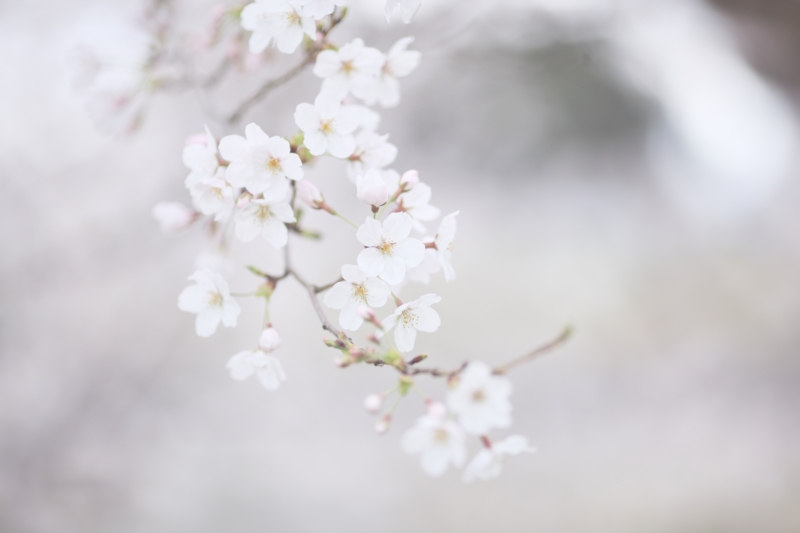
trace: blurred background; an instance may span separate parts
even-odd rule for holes
[[[396,376],[387,368],[335,368],[308,300],[293,280],[280,285],[273,299],[273,322],[285,341],[278,353],[289,379],[276,394],[230,378],[224,364],[234,353],[253,347],[260,331],[261,303],[244,300],[239,325],[204,340],[194,335],[194,316],[178,311],[175,301],[208,243],[200,227],[178,237],[163,236],[149,211],[158,201],[189,201],[180,154],[186,138],[208,125],[218,138],[256,120],[269,134],[292,134],[294,105],[314,98],[320,83],[309,71],[277,90],[231,128],[218,119],[296,58],[247,58],[211,90],[170,90],[135,102],[139,128],[127,134],[136,113],[114,113],[86,71],[93,56],[113,65],[110,86],[123,86],[150,44],[142,29],[143,1],[32,0],[0,3],[0,295],[0,531],[7,532],[524,532],[800,532],[800,204],[798,110],[800,99],[800,3],[790,0],[504,0],[484,1],[426,0],[412,24],[384,23],[382,0],[354,0],[350,16],[331,36],[339,44],[358,36],[385,51],[400,37],[413,34],[424,61],[404,83],[401,107],[383,111],[380,129],[400,150],[396,170],[417,168],[444,214],[461,209],[454,264],[459,279],[405,287],[404,299],[436,291],[444,324],[436,334],[420,336],[418,347],[444,368],[474,358],[498,364],[554,337],[569,322],[577,334],[565,347],[512,373],[515,424],[509,432],[529,436],[539,453],[509,459],[499,480],[464,485],[452,469],[442,480],[429,479],[399,445],[402,433],[423,410],[417,397],[401,403],[391,432],[380,438],[360,405],[367,394],[388,389]],[[314,283],[331,282],[360,249],[349,227],[314,211],[306,220],[327,239],[293,244],[294,263]],[[212,18],[213,2],[177,0],[169,22],[188,50],[201,49],[197,72],[212,73],[215,55],[198,45]],[[338,209],[357,219],[364,215],[340,161],[321,161],[306,173]],[[280,255],[269,247],[237,244],[231,250],[229,279],[234,291],[251,291],[257,280],[240,266],[246,262],[280,272]],[[420,379],[422,390],[441,396],[443,384]]]

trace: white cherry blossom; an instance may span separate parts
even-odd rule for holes
[[[419,65],[421,57],[420,52],[406,49],[414,41],[414,37],[406,37],[395,43],[387,54],[376,84],[375,98],[381,106],[386,108],[398,106],[400,99],[400,87],[399,78],[405,77],[412,73]],[[374,103],[373,100],[366,103]]]
[[[437,255],[437,251],[431,248],[426,248],[423,261],[416,267],[412,268],[407,271],[407,279],[412,282],[421,283],[426,285],[430,283],[431,274],[439,272],[442,268]],[[422,242],[427,242],[424,238]]]
[[[397,349],[404,353],[413,350],[418,331],[427,332],[435,332],[441,324],[441,320],[437,312],[429,307],[442,300],[440,296],[433,294],[427,294],[414,301],[398,306],[393,314],[386,317],[382,322],[383,332],[387,333],[396,326],[394,338]]]
[[[295,4],[302,7],[306,16],[312,17],[316,20],[320,20],[324,17],[333,13],[335,6],[342,6],[347,5],[347,1],[327,0],[294,0]]]
[[[392,16],[395,11],[399,11],[402,19],[404,23],[408,24],[419,9],[422,3],[421,0],[387,0],[385,6],[385,14],[387,23],[390,23]]]
[[[386,141],[390,135],[380,135],[369,129],[362,129],[355,137],[355,148],[353,153],[348,160],[347,171],[348,176],[351,180],[356,181],[358,176],[364,175],[369,169],[381,169],[393,163],[397,156],[398,151],[396,146]]]
[[[361,243],[367,247],[359,253],[357,260],[359,268],[369,276],[378,276],[389,284],[394,285],[400,283],[405,276],[406,269],[416,266],[423,260],[425,246],[420,240],[408,237],[414,222],[407,213],[391,213],[383,223],[370,217],[366,218],[365,223],[358,228],[356,236]]]
[[[451,261],[454,240],[457,228],[456,216],[461,212],[459,210],[444,217],[440,223],[439,231],[434,241],[437,250],[437,254],[444,273],[445,280],[449,282],[455,279],[455,272],[452,266]]]
[[[459,374],[457,384],[447,392],[447,403],[451,412],[456,415],[459,423],[468,433],[476,435],[485,435],[491,428],[505,428],[510,426],[512,421],[511,414],[512,407],[509,399],[512,389],[510,381],[506,377],[493,375],[491,368],[483,362],[473,361]]]
[[[264,352],[271,352],[278,349],[282,343],[282,341],[277,331],[272,326],[267,326],[262,332],[259,338],[259,348]]]
[[[321,91],[329,93],[342,100],[350,93],[357,98],[367,101],[374,101],[377,88],[378,76],[384,63],[384,56],[379,50],[365,46],[362,39],[358,38],[336,50],[323,50],[317,57],[313,72],[317,76],[324,79]]]
[[[462,480],[466,483],[472,482],[476,479],[489,480],[498,477],[502,470],[502,466],[506,455],[517,455],[523,452],[533,453],[537,450],[530,446],[526,437],[518,435],[512,435],[501,441],[497,442],[491,444],[491,448],[485,448],[481,449],[465,468],[462,475]]]
[[[181,232],[188,228],[197,217],[197,212],[182,203],[174,202],[162,202],[153,206],[152,215],[155,218],[163,232],[169,234],[176,234]]]
[[[183,311],[197,314],[196,323],[196,332],[201,337],[209,337],[215,332],[220,322],[227,327],[235,327],[241,310],[239,305],[232,297],[227,283],[221,275],[205,269],[197,271],[188,278],[196,284],[186,287],[179,296],[178,307]]]
[[[234,207],[234,192],[231,186],[224,178],[225,172],[223,168],[218,168],[215,176],[206,178],[200,179],[193,183],[189,190],[193,198],[193,203],[196,209],[206,216],[214,216],[217,221],[225,219],[231,212]]]
[[[457,467],[462,466],[466,458],[466,451],[465,436],[462,430],[455,422],[427,415],[419,418],[413,427],[406,431],[402,440],[404,451],[411,454],[420,452],[422,468],[429,475],[435,477],[441,476],[451,463]]]
[[[282,189],[285,194],[288,185],[285,179],[300,180],[303,176],[302,164],[298,155],[291,152],[290,146],[287,140],[277,136],[269,137],[257,124],[251,123],[245,127],[245,136],[231,135],[224,137],[220,142],[220,153],[224,159],[231,162],[226,171],[226,180],[235,187],[244,187],[251,193],[255,195],[273,189],[277,195]]]
[[[264,388],[271,391],[279,388],[281,383],[286,380],[286,376],[280,363],[276,357],[268,355],[261,350],[250,350],[240,352],[232,357],[229,361],[226,366],[229,370],[232,378],[240,381],[248,378],[255,373]]]
[[[322,92],[315,100],[314,105],[302,103],[297,106],[294,116],[295,122],[304,134],[304,143],[313,156],[323,155],[327,151],[335,157],[346,158],[352,154],[355,147],[355,141],[353,133],[358,126],[357,118],[348,106],[342,106],[338,99]]]
[[[191,170],[185,181],[186,188],[189,188],[202,179],[214,177],[218,168],[217,145],[216,141],[206,126],[205,142],[196,142],[201,140],[198,136],[194,136],[187,140],[187,144],[183,150],[183,164]]]
[[[358,129],[374,131],[379,126],[381,118],[380,114],[366,106],[355,104],[349,104],[347,107],[352,117],[356,120]]]
[[[380,307],[384,305],[390,293],[389,289],[385,283],[375,277],[366,276],[356,265],[343,265],[341,270],[344,281],[337,282],[326,294],[324,300],[325,305],[333,309],[341,309],[339,323],[342,328],[353,331],[358,330],[362,324],[364,319],[358,312],[359,307],[367,304],[373,307]]]
[[[266,195],[261,199],[254,199],[236,214],[236,222],[235,233],[238,238],[245,242],[252,241],[260,235],[271,244],[278,248],[284,247],[288,239],[288,230],[285,224],[296,222],[294,212],[284,195],[273,197]]]
[[[282,53],[293,53],[301,43],[304,34],[313,39],[316,37],[316,25],[313,17],[303,12],[303,8],[288,0],[256,0],[243,9],[241,15],[241,24],[243,28],[252,32],[249,42],[250,53],[257,54],[262,52],[273,42]]]
[[[307,180],[301,180],[297,186],[297,194],[301,201],[302,201],[314,209],[319,209],[324,202],[324,198],[318,188],[309,181]]]
[[[429,204],[432,193],[430,186],[423,183],[418,183],[408,191],[401,194],[398,198],[399,209],[409,214],[414,221],[414,229],[421,233],[425,233],[426,229],[422,222],[427,222],[436,219],[440,214],[440,210]]]
[[[380,171],[372,169],[367,171],[365,175],[358,176],[357,181],[357,198],[363,202],[373,206],[382,206],[388,201],[390,194],[389,189],[382,177]]]

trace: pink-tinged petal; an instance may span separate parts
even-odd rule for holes
[[[487,472],[490,477],[494,472],[493,466],[495,462],[494,454],[490,451],[486,449],[481,449],[463,471],[462,478],[462,482],[469,483],[477,479],[487,479]]]
[[[410,210],[411,216],[415,219],[421,221],[430,221],[436,219],[440,214],[440,210],[434,206],[430,205],[421,205]]]
[[[279,220],[275,217],[271,217],[268,221],[264,228],[263,233],[264,238],[271,244],[277,248],[282,248],[287,244],[288,238],[288,231],[284,223]]]
[[[395,247],[393,255],[403,261],[406,267],[411,268],[418,266],[423,260],[425,256],[425,245],[417,239],[412,238],[408,238],[399,242]]]
[[[263,226],[258,221],[257,217],[251,213],[249,208],[245,208],[245,210],[239,213],[237,217],[235,229],[235,234],[237,238],[244,242],[249,242],[257,238],[263,232]]]
[[[385,261],[385,257],[381,252],[374,248],[367,248],[361,251],[357,258],[358,267],[369,276],[378,276],[384,269]]]
[[[365,223],[358,228],[356,236],[360,243],[366,246],[380,246],[382,239],[382,226],[380,222],[370,217],[366,217]]]
[[[323,300],[326,306],[332,309],[341,309],[351,300],[352,292],[352,284],[347,281],[342,281],[337,283],[327,291]]]
[[[305,134],[304,141],[304,145],[308,148],[310,153],[316,156],[324,154],[327,150],[328,146],[328,137],[320,131],[313,131]]]
[[[216,307],[207,307],[198,314],[195,321],[197,335],[204,338],[212,335],[216,330],[222,318],[222,312],[220,308]]]
[[[193,313],[198,313],[207,307],[209,298],[207,290],[197,285],[192,285],[185,288],[180,294],[178,300],[178,306],[180,310]]]
[[[340,326],[345,329],[351,331],[357,331],[363,323],[363,318],[358,314],[357,310],[360,304],[360,303],[354,301],[350,301],[343,307],[339,317]]]
[[[222,322],[225,327],[235,327],[237,323],[238,317],[241,311],[239,304],[234,299],[227,299],[223,302],[222,311]]]
[[[249,123],[245,128],[245,134],[248,144],[248,145],[265,144],[269,141],[269,137],[257,124],[253,123]]]
[[[407,326],[400,322],[395,330],[394,337],[397,349],[404,353],[413,350],[417,334],[417,330],[411,326]]]
[[[366,274],[365,274],[355,265],[342,265],[341,270],[343,279],[349,282],[354,283],[363,283],[367,278]]]
[[[206,174],[212,174],[216,168],[217,164],[215,153],[213,151],[209,151],[207,147],[199,144],[192,144],[183,148],[182,156],[183,162],[186,167],[194,171]]]
[[[417,315],[418,320],[415,326],[417,330],[425,332],[435,332],[441,324],[441,320],[439,314],[434,310],[429,307],[423,307],[412,311]]]
[[[384,267],[380,274],[380,278],[390,285],[398,285],[403,281],[406,271],[406,265],[403,260],[395,256],[388,256],[384,256]]]
[[[393,242],[398,243],[408,237],[411,231],[413,223],[411,217],[405,213],[391,213],[386,219],[383,224],[383,234],[385,237]]]
[[[282,169],[286,177],[292,180],[299,180],[303,178],[304,174],[302,167],[302,162],[297,154],[288,154],[281,162]]]
[[[499,453],[515,455],[525,452],[533,453],[536,452],[536,448],[530,446],[527,438],[520,435],[512,435],[501,441],[493,444],[493,450]]]
[[[316,109],[314,106],[308,103],[301,103],[296,108],[294,119],[298,127],[306,133],[319,130],[320,124],[320,118]]]
[[[236,187],[243,187],[250,173],[250,168],[244,162],[232,162],[227,168],[225,172],[225,180],[233,186]]]
[[[382,307],[385,303],[391,292],[388,286],[383,282],[375,278],[367,278],[365,282],[365,288],[367,289],[368,303],[371,307]]]
[[[340,71],[342,66],[342,62],[338,53],[332,50],[324,50],[318,54],[313,71],[315,75],[321,78],[326,78]]]
[[[353,136],[348,134],[346,135],[335,133],[327,135],[328,152],[335,157],[342,158],[347,158],[352,154],[355,148],[355,141]]]
[[[432,193],[431,188],[427,185],[423,183],[417,183],[411,190],[401,195],[400,198],[403,202],[404,207],[410,208],[414,208],[428,204],[430,201]]]
[[[219,151],[222,158],[229,162],[240,161],[246,157],[247,142],[244,137],[237,135],[229,135],[222,138],[219,145]]]
[[[226,368],[230,371],[232,379],[239,380],[243,380],[253,375],[254,371],[253,365],[247,360],[252,353],[251,351],[242,351],[231,358],[226,365]]]
[[[381,323],[384,332],[388,332],[397,324],[398,318],[398,314],[396,313],[386,317]]]

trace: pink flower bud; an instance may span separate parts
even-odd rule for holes
[[[359,200],[373,206],[382,206],[388,201],[390,192],[379,171],[371,168],[364,176],[358,176],[357,187],[357,196]]]
[[[308,181],[304,179],[297,183],[297,194],[302,201],[314,209],[319,209],[324,200],[324,199],[318,188]]]
[[[383,403],[385,397],[381,394],[371,394],[366,397],[363,404],[366,411],[370,414],[376,414],[381,410]]]
[[[253,197],[249,192],[244,192],[238,199],[236,205],[236,209],[242,209],[249,204]]]
[[[429,416],[443,420],[447,417],[447,410],[444,404],[440,402],[433,400],[426,400],[426,411]]]
[[[366,320],[371,321],[371,322],[375,320],[375,315],[373,310],[369,307],[365,305],[361,305],[357,308],[357,312],[359,316]]]
[[[390,427],[391,419],[392,419],[391,414],[386,413],[375,425],[374,429],[377,434],[382,435],[387,433]]]
[[[419,178],[417,170],[409,170],[402,175],[400,182],[401,185],[405,185],[405,190],[409,190],[419,183]]]
[[[152,214],[159,224],[162,231],[168,234],[176,234],[188,228],[197,217],[197,213],[193,210],[183,204],[175,202],[162,202],[153,207]]]
[[[259,339],[259,348],[265,352],[271,352],[280,347],[282,341],[278,333],[274,328],[270,326],[263,330]]]

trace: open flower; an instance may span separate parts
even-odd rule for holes
[[[413,349],[418,331],[429,332],[435,332],[441,323],[441,319],[436,311],[430,308],[430,306],[441,301],[441,297],[434,294],[427,294],[414,301],[398,306],[393,314],[388,316],[382,321],[383,331],[387,332],[396,326],[394,334],[395,343],[399,352],[407,352]]]
[[[347,0],[294,0],[294,3],[302,7],[306,16],[312,17],[316,20],[319,20],[326,16],[332,14],[336,5],[342,6],[347,4]]]
[[[205,142],[197,142],[199,136],[194,136],[189,139],[188,143],[184,148],[182,157],[184,165],[191,170],[185,181],[186,188],[190,188],[196,183],[202,179],[214,177],[218,167],[217,149],[217,145],[216,141],[206,126]]]
[[[365,274],[355,265],[344,265],[341,270],[344,280],[337,283],[325,294],[324,302],[329,308],[342,310],[339,317],[339,322],[342,328],[353,331],[358,330],[362,324],[364,319],[358,312],[360,306],[367,305],[374,307],[380,307],[385,304],[390,292],[386,284],[375,277],[369,277]]]
[[[280,248],[286,245],[288,238],[288,230],[285,224],[296,222],[294,212],[284,195],[277,197],[270,197],[265,194],[264,198],[251,200],[247,206],[237,212],[235,233],[238,238],[245,242],[251,241],[260,235],[271,244],[276,247]]]
[[[437,254],[444,273],[445,280],[448,282],[455,279],[455,273],[451,263],[453,244],[457,228],[456,216],[459,214],[459,210],[444,217],[440,223],[439,231],[434,241],[437,250]]]
[[[385,62],[383,54],[379,50],[365,46],[362,39],[358,38],[336,50],[324,50],[318,54],[313,72],[317,76],[324,79],[321,92],[330,94],[341,100],[349,93],[362,100],[374,102],[378,79],[377,78]]]
[[[268,355],[264,352],[260,350],[251,350],[249,351],[243,351],[237,354],[230,359],[226,366],[230,371],[232,378],[240,381],[246,379],[255,373],[264,388],[271,391],[279,388],[281,382],[286,381],[286,376],[279,361],[276,357]]]
[[[188,279],[196,283],[184,289],[179,296],[178,303],[179,308],[183,311],[197,314],[196,321],[196,332],[201,337],[209,337],[215,332],[220,322],[227,327],[235,327],[241,308],[231,295],[227,282],[218,274],[206,269],[196,272]]]
[[[426,247],[423,261],[417,266],[408,270],[407,273],[407,279],[412,282],[421,283],[426,285],[430,283],[431,274],[439,272],[441,268],[436,250]]]
[[[459,422],[468,433],[476,435],[485,435],[491,428],[505,428],[510,426],[512,421],[511,414],[512,407],[509,399],[512,389],[510,381],[505,377],[493,375],[492,370],[488,365],[478,361],[473,361],[459,374],[457,384],[447,392],[447,401],[450,411],[456,415]]]
[[[193,198],[193,204],[203,215],[210,216],[214,216],[217,221],[225,219],[230,213],[234,206],[234,193],[232,188],[228,182],[224,179],[224,169],[218,168],[215,176],[199,179],[188,188]]]
[[[386,141],[390,135],[380,135],[369,129],[362,129],[355,137],[355,146],[353,154],[349,158],[347,168],[348,177],[355,182],[358,176],[364,175],[369,169],[381,169],[393,163],[397,156],[397,150],[396,146]]]
[[[352,154],[355,147],[355,142],[353,133],[358,126],[357,118],[347,107],[343,107],[338,99],[327,94],[322,93],[316,97],[314,105],[302,103],[297,106],[294,116],[295,122],[304,134],[304,144],[313,156],[322,155],[327,151],[335,157],[346,158]]]
[[[506,455],[517,455],[523,452],[533,453],[537,450],[530,446],[526,437],[518,435],[514,435],[498,442],[492,443],[490,448],[485,448],[481,449],[463,471],[462,480],[466,483],[472,482],[476,479],[487,480],[495,478],[500,475],[503,463]]]
[[[399,78],[406,77],[418,67],[421,57],[420,52],[406,49],[414,41],[414,37],[405,37],[394,44],[388,53],[377,80],[374,97],[380,105],[387,108],[397,106],[400,101],[400,87]],[[373,104],[374,100],[366,103]]]
[[[409,214],[414,221],[414,229],[423,234],[426,230],[425,226],[421,223],[435,220],[440,214],[440,210],[429,204],[432,193],[430,186],[423,183],[416,183],[409,191],[405,192],[398,197],[398,201],[400,209]]]
[[[231,162],[226,171],[226,180],[235,187],[244,187],[254,195],[273,189],[286,188],[285,178],[296,180],[302,179],[303,173],[301,160],[297,154],[291,153],[289,142],[279,136],[269,137],[257,124],[251,123],[246,126],[245,131],[246,138],[238,135],[230,135],[223,138],[220,143],[220,153],[224,159]]]
[[[358,199],[370,205],[378,207],[384,205],[389,199],[390,192],[386,184],[381,175],[380,171],[373,169],[367,171],[365,175],[358,176],[357,181],[357,195]]]
[[[378,276],[392,286],[398,284],[405,278],[406,269],[416,266],[423,260],[425,246],[420,240],[408,237],[413,223],[411,217],[405,213],[391,213],[383,223],[370,217],[366,218],[365,223],[358,228],[356,236],[361,243],[368,247],[358,254],[357,262],[360,269],[369,276]]]
[[[303,13],[302,8],[287,0],[256,0],[243,9],[241,15],[241,24],[243,28],[252,32],[249,42],[250,53],[257,54],[262,52],[273,42],[282,53],[293,53],[301,43],[304,33],[314,40],[316,36],[316,25],[313,17]]]
[[[405,453],[420,453],[422,468],[429,475],[435,477],[441,476],[446,470],[449,464],[459,467],[464,463],[466,456],[465,436],[462,430],[455,422],[427,415],[419,418],[414,426],[407,430],[403,437],[402,443]]]
[[[421,0],[387,0],[385,6],[385,14],[387,23],[390,23],[393,13],[398,10],[404,23],[408,24],[421,6]]]

